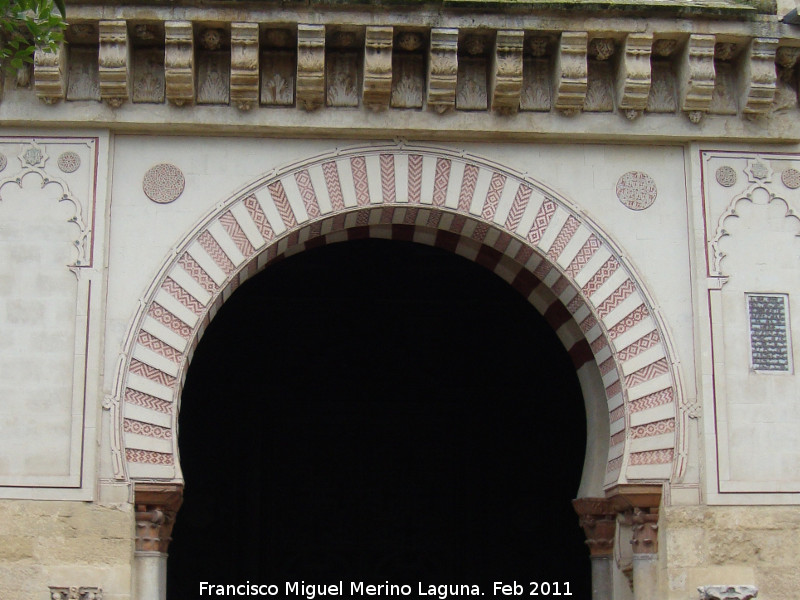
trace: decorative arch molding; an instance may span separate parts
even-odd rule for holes
[[[316,246],[363,237],[385,237],[431,244],[466,256],[494,271],[527,297],[556,331],[578,370],[597,367],[604,387],[603,412],[608,415],[608,446],[604,483],[606,488],[631,481],[663,481],[684,475],[686,456],[680,386],[665,329],[637,274],[613,241],[576,207],[548,187],[510,169],[478,157],[441,148],[390,144],[355,147],[322,155],[268,173],[212,209],[175,248],[144,295],[130,327],[118,365],[114,397],[109,404],[117,426],[112,433],[116,475],[119,479],[181,481],[176,430],[178,407],[186,371],[198,341],[217,311],[241,283],[276,259]]]

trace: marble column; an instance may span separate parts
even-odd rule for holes
[[[589,548],[592,573],[592,600],[612,600],[613,594],[612,568],[614,540],[616,529],[616,515],[609,500],[604,498],[580,498],[573,501],[573,506],[579,517],[579,524],[583,529],[586,536],[586,543]]]
[[[176,515],[182,501],[182,484],[136,484],[134,490],[136,514],[136,538],[134,572],[134,591],[133,600],[166,600],[167,552]]]

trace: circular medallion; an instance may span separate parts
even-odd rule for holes
[[[797,189],[800,185],[800,172],[796,169],[792,168],[788,168],[783,171],[781,175],[781,179],[784,185],[788,188],[793,189]]]
[[[637,171],[632,171],[622,175],[618,181],[616,187],[616,194],[621,203],[631,210],[644,210],[653,204],[657,196],[657,189],[654,181],[650,176],[645,173]]]
[[[164,163],[153,166],[145,174],[143,180],[143,190],[149,199],[157,203],[164,204],[172,202],[178,198],[184,190],[185,180],[181,171],[173,165]]]
[[[81,161],[79,155],[71,151],[61,153],[57,160],[57,165],[62,172],[69,173],[73,173],[80,167]]]
[[[731,187],[736,184],[737,178],[736,171],[732,167],[728,166],[721,166],[716,171],[716,179],[719,184],[724,187]]]
[[[2,171],[6,168],[7,164],[7,158],[4,154],[0,154],[0,171]]]

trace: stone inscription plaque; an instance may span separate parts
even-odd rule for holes
[[[750,337],[751,343],[752,369],[758,371],[765,371],[786,372],[790,371],[789,348],[787,329],[787,297],[783,295],[766,295],[748,294],[748,307],[750,323]]]

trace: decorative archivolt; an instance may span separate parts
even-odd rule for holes
[[[594,361],[602,377],[610,427],[606,486],[631,480],[665,480],[683,473],[685,457],[678,418],[681,399],[669,346],[660,320],[635,273],[614,244],[587,217],[553,191],[519,173],[470,155],[426,147],[388,145],[353,148],[324,155],[271,172],[213,209],[174,250],[147,291],[130,329],[119,365],[115,396],[108,404],[119,421],[114,440],[117,475],[133,479],[180,480],[176,425],[181,390],[194,347],[220,306],[240,284],[279,256],[315,246],[367,235],[429,243],[464,255],[497,273],[516,288],[544,315],[566,347],[577,370]]]

